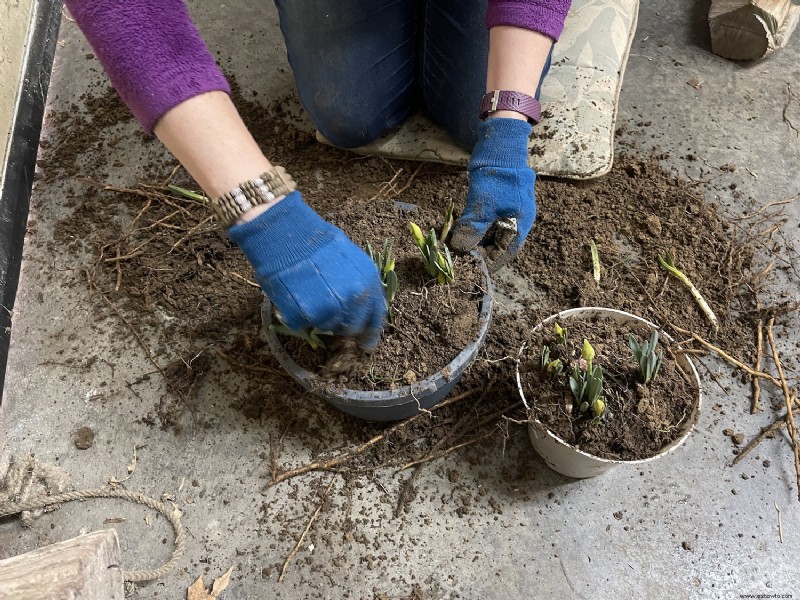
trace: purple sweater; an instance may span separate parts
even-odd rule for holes
[[[230,93],[230,87],[196,29],[182,0],[66,0],[66,4],[91,45],[115,88],[145,130],[151,134],[159,118],[173,107],[194,96],[211,91],[220,90]],[[537,31],[557,41],[572,0],[489,0],[486,22],[488,28],[500,25],[509,25]]]

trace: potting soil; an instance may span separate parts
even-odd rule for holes
[[[520,361],[521,380],[526,400],[531,407],[533,416],[564,441],[592,455],[614,460],[637,460],[651,457],[685,434],[699,396],[699,391],[690,370],[682,371],[676,361],[678,346],[669,345],[662,335],[656,352],[662,354],[662,364],[655,378],[643,386],[636,361],[628,344],[628,335],[633,334],[641,345],[650,339],[650,329],[643,325],[621,326],[615,319],[605,318],[571,319],[559,323],[569,329],[566,344],[558,343],[551,327],[543,327],[532,336]],[[594,366],[602,369],[605,412],[598,419],[589,411],[582,415],[570,389],[570,372],[581,355],[583,339],[588,340],[595,350]],[[550,360],[560,359],[564,365],[563,373],[551,379],[541,368],[541,354],[543,345],[550,347]]]

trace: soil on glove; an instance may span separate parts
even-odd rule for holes
[[[642,324],[622,325],[608,317],[588,319],[572,319],[558,322],[569,330],[566,345],[558,343],[551,327],[543,327],[533,335],[520,360],[521,383],[533,417],[566,442],[592,455],[615,460],[637,460],[652,457],[672,442],[684,435],[690,423],[699,392],[689,373],[682,370],[675,358],[678,346],[666,347],[667,341],[661,335],[657,349],[664,356],[658,375],[646,385],[642,385],[637,363],[628,344],[628,335],[632,333],[641,344],[650,339],[651,330]],[[570,389],[570,370],[578,363],[584,338],[591,343],[596,353],[593,365],[602,368],[603,380],[602,396],[606,405],[605,413],[598,419],[589,412],[582,415]],[[541,367],[542,348],[546,344],[550,349],[550,360],[560,359],[565,366],[562,373],[551,380]]]

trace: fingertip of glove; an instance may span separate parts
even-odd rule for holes
[[[365,330],[360,339],[360,344],[363,349],[368,350],[374,350],[378,345],[388,317],[388,307],[382,295],[380,301],[373,306],[373,312]]]
[[[358,343],[361,349],[365,351],[373,351],[377,348],[380,341],[381,330],[375,330],[364,334],[364,335],[359,338]]]
[[[487,267],[491,275],[494,274],[510,264],[518,255],[523,243],[519,243],[513,242],[503,254],[493,261],[489,262],[487,260]]]
[[[454,227],[448,241],[449,247],[460,252],[468,252],[474,249],[480,242],[483,236],[480,232],[473,227],[464,225],[457,223]]]

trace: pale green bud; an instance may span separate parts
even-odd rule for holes
[[[587,361],[587,363],[591,364],[595,356],[595,350],[588,341],[589,340],[584,339],[583,344],[581,355],[583,359]]]

